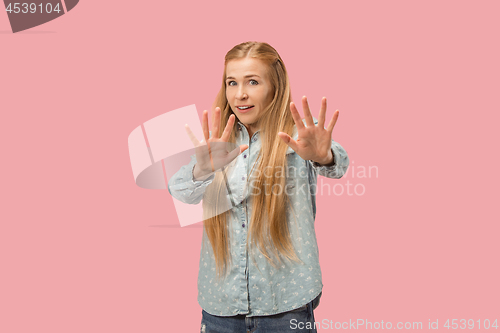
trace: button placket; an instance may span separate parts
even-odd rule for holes
[[[247,183],[244,182],[246,178],[245,176],[248,172],[249,165],[248,167],[248,165],[250,162],[250,157],[251,141],[248,142],[248,147],[244,154],[244,157],[246,160],[243,164],[242,175],[241,179],[242,181],[240,189],[241,189],[241,200],[244,200],[246,188]],[[246,158],[248,154],[248,158],[249,157],[247,160]]]
[[[246,208],[244,205],[242,209],[243,211],[243,221],[242,226],[244,229],[246,224],[244,223],[247,222],[246,219],[247,221],[246,216]]]

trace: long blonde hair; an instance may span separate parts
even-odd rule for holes
[[[226,54],[221,88],[211,110],[218,106],[221,110],[221,122],[219,126],[219,137],[221,136],[231,114],[233,113],[226,97],[226,66],[229,61],[246,57],[258,58],[265,63],[269,80],[272,86],[273,99],[263,112],[257,125],[260,130],[262,147],[257,158],[256,167],[259,171],[252,181],[252,191],[253,203],[247,238],[247,250],[249,245],[256,246],[272,265],[277,267],[268,250],[281,262],[280,255],[296,262],[301,262],[294,250],[286,217],[287,208],[293,209],[289,203],[289,198],[284,190],[276,194],[269,190],[277,186],[282,190],[286,185],[286,177],[277,177],[277,170],[287,170],[286,152],[288,147],[278,136],[278,132],[284,132],[292,136],[294,121],[290,111],[291,93],[288,75],[284,64],[278,52],[269,44],[261,42],[245,42],[234,47]],[[218,172],[212,182],[206,189],[203,202],[204,215],[209,217],[204,220],[204,228],[213,250],[218,278],[227,274],[231,256],[227,218],[231,211],[218,212],[225,197],[226,184],[224,175]],[[229,141],[235,143],[238,123],[237,114]],[[271,176],[263,172],[265,166],[273,171]]]

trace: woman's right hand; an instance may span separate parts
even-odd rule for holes
[[[223,133],[219,139],[218,135],[221,113],[220,107],[216,107],[212,127],[212,137],[209,137],[208,115],[208,111],[204,109],[202,120],[202,125],[204,136],[204,140],[199,141],[186,123],[185,127],[188,135],[195,147],[196,158],[197,162],[193,172],[196,179],[206,176],[225,166],[235,159],[241,152],[248,148],[248,145],[241,145],[230,151],[227,149],[234,144],[228,142],[235,120],[235,115],[233,114],[230,116]]]

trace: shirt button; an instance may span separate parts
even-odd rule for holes
[[[245,158],[248,156],[245,154],[244,157]]]
[[[252,140],[254,143],[257,139],[257,137],[254,136]]]
[[[245,177],[243,175],[242,180],[245,180]]]
[[[242,224],[243,229],[245,226],[245,224]]]

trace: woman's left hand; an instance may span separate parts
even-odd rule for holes
[[[297,140],[293,140],[287,133],[281,132],[278,133],[281,139],[297,153],[303,160],[311,160],[323,165],[331,164],[333,161],[333,157],[331,149],[332,132],[340,112],[336,110],[326,130],[324,126],[326,111],[326,97],[323,96],[317,126],[315,124],[307,102],[307,96],[302,96],[302,104],[307,127],[305,126],[295,105],[292,101],[290,105],[291,112],[298,132],[298,136]]]

